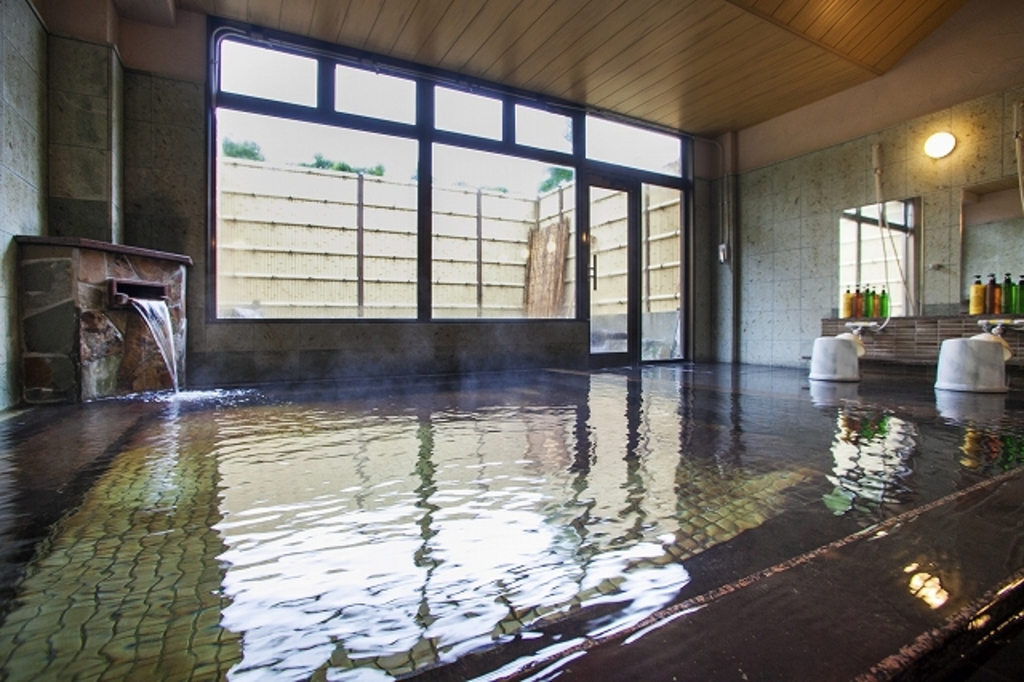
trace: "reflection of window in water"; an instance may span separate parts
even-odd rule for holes
[[[902,480],[911,473],[908,463],[917,446],[917,433],[914,425],[891,415],[841,411],[838,417],[836,438],[831,449],[834,461],[833,473],[827,477],[835,486],[832,492],[824,496],[825,503],[835,514],[843,514],[851,510],[863,511],[876,509],[884,503],[898,503],[903,492],[907,490]]]

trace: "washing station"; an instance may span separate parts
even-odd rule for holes
[[[80,238],[38,237],[17,237],[23,401],[32,404],[86,401],[145,391],[175,389],[184,373],[186,342],[185,276],[192,259],[186,256]]]

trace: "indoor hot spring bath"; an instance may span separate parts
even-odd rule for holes
[[[155,393],[8,413],[0,429],[0,680],[519,680],[806,680],[959,679],[957,663],[1013,632],[1024,602],[1024,402],[1018,389],[1002,395],[939,394],[930,375],[865,373],[859,384],[817,384],[800,371],[748,366],[679,366],[593,372],[528,372],[411,379],[391,383]]]

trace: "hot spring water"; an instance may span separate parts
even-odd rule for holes
[[[447,381],[405,381],[377,389],[194,392],[85,405],[65,426],[84,435],[74,419],[121,430],[82,438],[79,447],[95,447],[102,466],[85,467],[75,480],[91,481],[7,571],[0,611],[0,677],[10,680],[56,678],[291,680],[389,679],[457,661],[477,660],[478,675],[635,626],[657,610],[848,534],[1016,465],[1012,412],[986,427],[939,420],[929,399],[884,394],[815,407],[797,373],[665,368],[598,374],[538,373]],[[11,431],[3,455],[26,471],[49,466],[36,438]],[[731,549],[744,538],[759,538],[760,553]],[[2,512],[16,522],[31,506],[26,500]],[[981,439],[986,447],[968,462],[963,448]]]

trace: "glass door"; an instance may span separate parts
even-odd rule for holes
[[[630,266],[635,257],[635,249],[630,238],[637,218],[634,203],[635,191],[629,188],[591,185],[589,189],[589,215],[590,329],[591,365],[606,366],[634,364],[637,343],[630,341],[636,337],[637,325],[631,322],[636,308],[631,303],[635,267]]]
[[[683,194],[680,190],[638,183],[619,183],[603,179],[590,182],[588,190],[589,294],[591,366],[597,367],[635,365],[643,362],[683,359],[682,308],[684,283],[683,212]]]
[[[641,187],[641,222],[640,247],[642,264],[641,301],[641,361],[678,360],[683,358],[682,317],[681,313],[684,287],[683,194],[681,190],[645,184]]]

